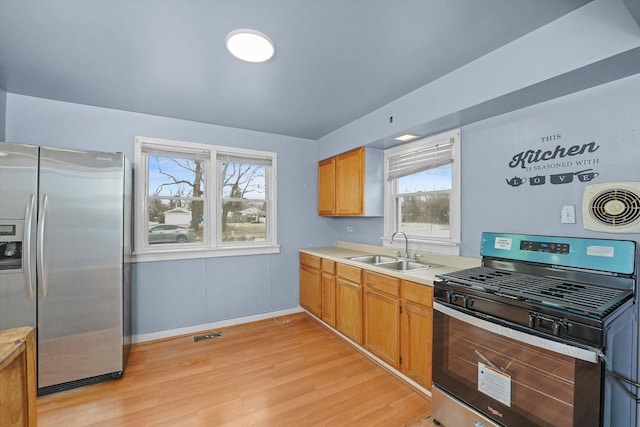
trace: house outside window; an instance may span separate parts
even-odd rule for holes
[[[142,137],[136,137],[136,171],[135,178],[137,207],[135,214],[135,251],[136,261],[273,253],[279,252],[276,229],[276,153]]]
[[[460,206],[459,129],[395,147],[385,150],[385,241],[390,242],[391,235],[395,232],[403,232],[407,235],[412,249],[448,254],[459,254],[460,218]]]

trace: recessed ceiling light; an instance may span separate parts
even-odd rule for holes
[[[240,29],[230,32],[227,36],[226,41],[226,45],[231,54],[240,59],[249,62],[263,62],[269,60],[274,54],[275,50],[274,45],[270,38],[264,34],[258,31],[250,29]]]
[[[409,134],[405,134],[395,138],[395,140],[405,142],[411,141],[418,138],[420,137],[415,135]]]

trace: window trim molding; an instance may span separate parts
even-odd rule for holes
[[[134,212],[134,245],[133,262],[139,262],[237,256],[280,253],[280,247],[277,240],[277,153],[265,151],[157,138],[135,136],[135,165],[134,190],[136,205]],[[207,227],[209,231],[203,239],[203,246],[188,246],[172,247],[168,245],[150,247],[145,243],[146,235],[146,205],[145,200],[148,194],[148,170],[147,157],[141,148],[152,146],[171,152],[190,152],[203,151],[209,153],[209,163],[206,186],[208,211],[206,215]],[[217,153],[231,154],[239,157],[254,158],[271,158],[271,169],[265,182],[268,189],[268,214],[267,235],[270,241],[251,244],[241,243],[237,244],[221,245],[217,242],[219,215],[220,210],[217,169]]]
[[[455,129],[387,149],[384,154],[384,175],[385,179],[384,192],[384,235],[382,239],[383,245],[389,247],[396,246],[396,241],[391,245],[391,236],[395,230],[395,208],[393,187],[395,180],[388,180],[389,158],[403,152],[409,152],[435,145],[444,140],[452,140],[453,144],[452,149],[452,187],[450,195],[450,230],[451,234],[448,239],[409,237],[409,249],[434,252],[449,255],[459,255],[461,224],[461,189],[460,166],[461,161],[460,154],[460,129]],[[405,242],[400,242],[403,249]]]

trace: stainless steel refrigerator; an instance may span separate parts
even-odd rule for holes
[[[131,229],[132,169],[126,158],[120,153],[89,152],[0,142],[0,329],[31,325],[37,328],[38,392],[43,394],[122,375],[130,347]]]

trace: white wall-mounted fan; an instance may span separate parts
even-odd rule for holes
[[[582,207],[583,221],[583,228],[590,230],[603,232],[624,233],[640,233],[640,182],[613,182],[609,183],[587,185],[584,190]]]

